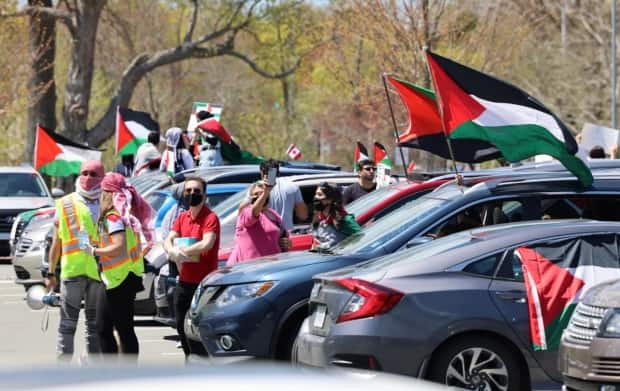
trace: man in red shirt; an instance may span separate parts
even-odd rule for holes
[[[164,247],[170,259],[176,262],[179,266],[179,281],[175,290],[174,305],[177,331],[179,335],[186,358],[191,353],[197,353],[203,351],[202,347],[186,339],[184,331],[184,321],[195,291],[202,279],[208,274],[217,268],[220,234],[220,225],[218,217],[204,203],[206,191],[206,182],[199,177],[193,177],[185,180],[183,195],[190,209],[180,214],[174,222],[171,230],[164,243]]]

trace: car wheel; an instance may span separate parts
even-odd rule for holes
[[[512,351],[501,343],[496,340],[489,338],[481,337],[455,340],[439,350],[433,360],[429,369],[429,378],[434,381],[448,385],[466,389],[490,391],[514,391],[521,390],[522,377],[521,368]]]

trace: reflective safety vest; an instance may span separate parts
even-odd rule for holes
[[[102,280],[106,286],[106,289],[112,289],[118,287],[127,277],[130,272],[134,273],[136,276],[141,277],[144,271],[144,267],[143,258],[140,240],[129,226],[125,225],[125,232],[126,246],[120,254],[116,256],[99,256],[99,261]],[[111,235],[108,234],[107,225],[100,230],[100,243],[99,247],[105,247],[112,244]],[[110,212],[106,214],[106,219],[109,215],[114,214],[118,216],[118,212]]]
[[[84,202],[74,192],[56,201],[56,211],[58,219],[58,235],[62,243],[61,264],[61,279],[71,278],[81,276],[85,276],[100,281],[97,264],[95,258],[80,250],[78,240],[78,232],[82,231],[86,232],[89,236],[91,243],[97,243],[97,233],[96,226],[90,211]]]

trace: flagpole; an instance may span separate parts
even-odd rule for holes
[[[455,179],[458,185],[463,185],[462,177],[459,173],[456,165],[456,161],[454,155],[451,143],[446,131],[445,127],[442,102],[439,89],[435,87],[435,93],[437,97],[437,106],[440,114],[441,120],[442,131],[446,141],[448,148],[449,153],[453,164],[453,168],[455,173]],[[429,48],[424,49],[427,57],[427,61],[428,71],[435,85],[434,76],[432,70],[429,63],[428,64]]]
[[[387,75],[385,72],[382,74],[382,78],[384,87],[393,124],[394,128],[394,134],[397,144],[396,144],[399,150],[401,158],[401,161],[405,178],[408,178],[407,167],[406,169],[404,154],[402,148],[400,144],[400,139],[398,133],[397,126],[389,93],[386,80]]]

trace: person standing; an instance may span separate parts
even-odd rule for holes
[[[99,289],[97,303],[97,331],[101,345],[101,352],[105,354],[119,354],[119,348],[113,330],[117,331],[120,342],[120,352],[138,360],[139,346],[134,327],[134,308],[135,294],[143,289],[142,278],[144,267],[142,245],[140,239],[141,231],[150,244],[153,236],[150,226],[155,212],[132,186],[127,185],[124,177],[117,173],[107,173],[101,184],[102,191],[98,224],[99,243],[97,247],[88,243],[82,246],[84,252],[98,259],[101,278],[104,286]]]
[[[131,177],[133,175],[134,167],[134,154],[129,154],[121,156],[121,161],[116,167],[114,171],[122,175],[127,178]]]
[[[83,300],[86,320],[86,349],[90,355],[100,353],[100,343],[96,328],[96,298],[100,285],[100,279],[95,258],[91,254],[87,254],[79,250],[79,240],[80,232],[84,232],[92,241],[97,240],[96,222],[99,215],[99,199],[101,192],[101,182],[104,176],[104,167],[100,161],[86,161],[81,165],[80,174],[76,182],[74,192],[63,197],[56,202],[55,226],[49,256],[49,263],[45,282],[48,289],[53,289],[56,285],[55,271],[59,257],[61,263],[60,286],[60,322],[58,330],[57,355],[60,361],[71,362],[74,350],[74,337]]]
[[[299,220],[304,221],[308,219],[308,210],[298,186],[291,182],[277,178],[276,182],[275,186],[271,189],[269,198],[268,207],[277,212],[282,218],[284,228],[288,231],[292,230],[294,226],[294,221],[293,216],[295,215]],[[271,159],[261,162],[260,169],[262,180],[268,184],[268,179],[269,169],[276,171],[276,178],[279,174],[279,165],[277,161]]]
[[[258,257],[276,254],[287,250],[290,246],[289,233],[283,226],[281,217],[272,209],[267,206],[271,187],[259,180],[250,186],[248,193],[251,202],[241,206],[235,229],[235,245],[227,262],[227,266]]]
[[[373,161],[368,159],[365,159],[358,162],[358,180],[344,189],[342,201],[344,206],[368,193],[374,191],[377,185],[375,181],[376,177],[377,168]]]
[[[205,351],[202,345],[190,341],[185,337],[184,326],[185,317],[196,289],[203,278],[217,268],[220,234],[220,224],[217,215],[211,211],[205,203],[206,183],[201,177],[191,177],[185,181],[183,194],[186,201],[189,206],[189,210],[180,214],[173,224],[172,229],[164,241],[164,248],[168,254],[168,257],[179,265],[179,276],[174,297],[174,307],[177,331],[179,335],[186,358],[192,353],[201,353]]]
[[[354,216],[346,212],[342,204],[342,194],[339,188],[335,185],[324,182],[317,187],[313,200],[314,214],[312,222],[313,234],[313,249],[322,250],[328,249],[347,237],[361,231],[361,227],[356,222]]]

